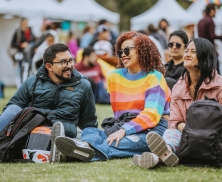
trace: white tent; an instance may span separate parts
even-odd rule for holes
[[[214,20],[216,25],[220,26],[221,29],[222,25],[222,5],[218,11],[217,9],[217,13],[216,16]]]
[[[106,19],[111,22],[115,24],[117,24],[119,21],[119,14],[117,13],[112,12],[106,9],[93,0],[64,0],[59,4],[61,4],[61,8],[60,12],[57,12],[65,19],[75,21],[98,21],[102,19]]]
[[[37,17],[41,17],[59,19],[75,21],[83,21],[87,22],[92,21],[98,21],[101,19],[106,19],[111,22],[115,24],[119,23],[119,14],[110,11],[106,9],[102,6],[97,3],[93,0],[64,0],[60,3],[58,3],[54,0],[12,0],[8,1],[4,0],[0,0],[0,14],[10,14],[30,18]]]
[[[146,29],[148,25],[152,23],[152,24],[157,25],[159,21],[163,18],[165,18],[170,24],[172,26],[176,28],[179,28],[187,24],[193,23],[192,17],[174,0],[158,0],[158,1],[152,8],[141,14],[132,18],[131,19],[131,29],[134,30]]]
[[[187,12],[191,15],[192,15],[193,19],[195,22],[196,23],[201,19],[203,18],[203,10],[205,9],[206,5],[207,5],[206,0],[198,0],[194,2],[187,8]]]

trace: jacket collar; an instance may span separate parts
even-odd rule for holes
[[[180,78],[173,89],[173,91],[172,98],[179,99],[191,99],[189,88],[188,82],[188,78],[187,74],[183,80],[181,76]],[[221,79],[217,71],[215,71],[215,75],[213,79],[210,83],[206,84],[205,82],[202,83],[198,91],[199,92],[201,90],[208,90],[216,88],[219,88],[220,83]]]
[[[70,80],[64,82],[60,85],[69,85],[74,83],[80,81],[80,80],[82,76],[74,67],[73,69]],[[48,76],[48,72],[46,68],[45,68],[43,64],[39,69],[36,75],[37,78],[48,81],[53,82]]]

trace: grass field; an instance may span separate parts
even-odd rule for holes
[[[0,164],[0,182],[60,182],[67,182],[71,181],[84,182],[103,182],[107,181],[112,182],[171,182],[222,182],[222,169],[210,168],[187,167],[180,165],[176,167],[165,167],[164,165],[160,165],[153,169],[148,170],[139,168],[132,164],[132,159],[116,159],[112,160],[103,162],[83,163],[72,163],[50,164]],[[100,122],[106,117],[112,117],[112,112],[110,106],[106,105],[96,105],[97,110],[98,120]],[[14,88],[6,88],[5,93],[5,99],[0,99],[0,113],[10,97],[12,96],[16,89]]]

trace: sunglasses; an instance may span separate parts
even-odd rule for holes
[[[129,46],[125,47],[123,50],[119,50],[117,51],[117,55],[119,58],[123,58],[122,57],[123,52],[127,57],[130,53],[130,49],[135,48],[135,46]]]
[[[169,42],[168,45],[169,48],[173,48],[173,47],[175,43],[175,47],[178,49],[180,49],[182,45],[186,45],[184,44],[177,43],[171,42]]]

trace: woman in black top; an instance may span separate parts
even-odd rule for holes
[[[172,90],[172,89],[174,85],[180,77],[183,70],[184,70],[183,63],[183,58],[184,52],[188,43],[188,37],[186,33],[184,31],[178,30],[179,31],[174,31],[174,32],[170,34],[169,39],[168,47],[169,49],[169,53],[172,59],[166,64],[165,65],[166,70],[165,77],[165,78],[170,89]]]

